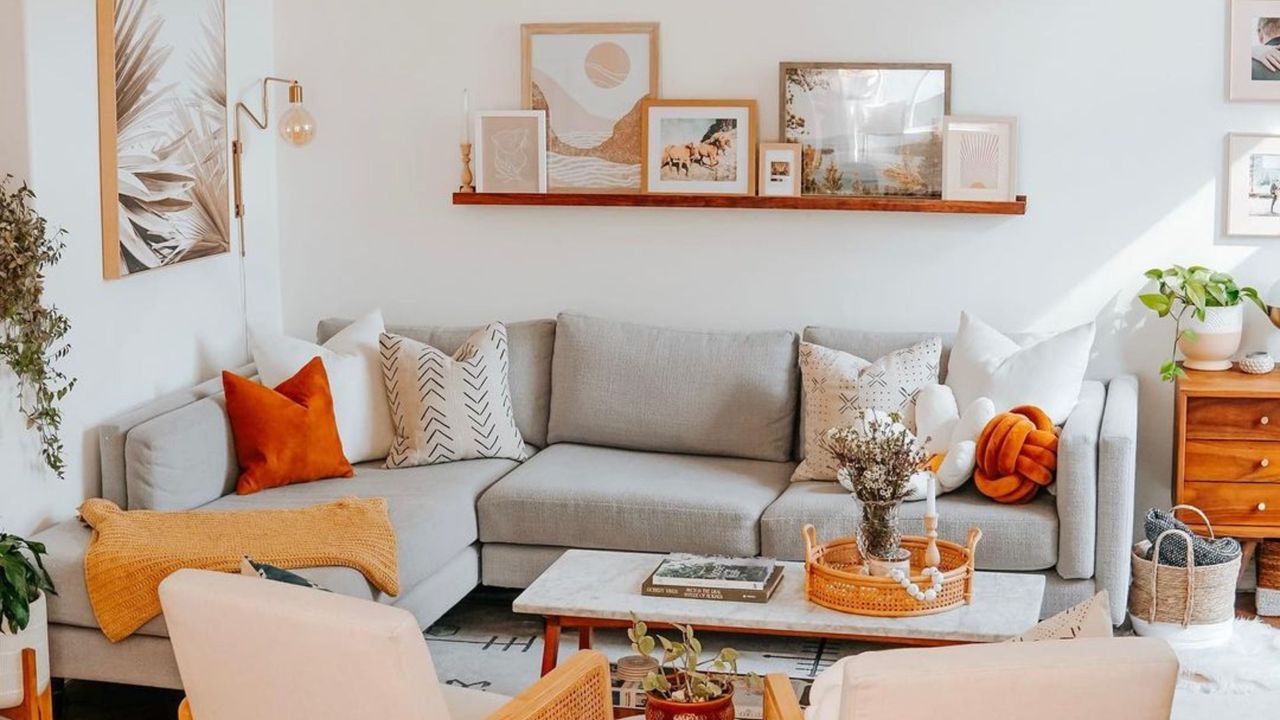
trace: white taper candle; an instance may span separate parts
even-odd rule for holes
[[[937,477],[931,473],[929,475],[927,495],[926,515],[933,516],[937,516],[936,509]]]

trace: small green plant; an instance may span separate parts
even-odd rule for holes
[[[1161,379],[1169,383],[1186,374],[1178,364],[1176,358],[1178,342],[1184,339],[1193,344],[1198,338],[1195,332],[1182,326],[1188,312],[1197,319],[1204,322],[1208,308],[1236,306],[1247,300],[1253,303],[1266,314],[1267,307],[1253,287],[1239,287],[1231,275],[1200,266],[1186,267],[1175,265],[1166,269],[1155,268],[1146,272],[1144,276],[1157,283],[1157,292],[1140,295],[1139,300],[1161,318],[1173,316],[1175,320],[1175,333],[1171,357],[1160,366]]]
[[[60,260],[64,247],[61,231],[50,233],[45,220],[30,206],[36,195],[24,184],[14,191],[10,186],[13,177],[7,175],[0,183],[0,358],[16,375],[18,382],[18,399],[28,427],[39,435],[44,463],[60,477],[66,477],[62,442],[59,435],[63,418],[59,405],[76,382],[55,368],[55,364],[66,356],[71,348],[62,341],[70,330],[69,320],[53,306],[44,304],[44,283],[46,270]]]
[[[681,632],[681,640],[675,643],[661,636],[648,635],[646,624],[633,615],[633,627],[627,631],[633,650],[639,654],[652,658],[657,643],[661,644],[664,654],[658,659],[659,669],[649,674],[642,683],[643,689],[675,702],[689,703],[706,702],[722,696],[730,687],[737,670],[738,651],[726,647],[712,658],[702,660],[702,643],[697,639],[691,626],[674,624],[675,629]],[[749,682],[758,682],[758,677],[751,673]]]
[[[44,544],[29,541],[16,536],[0,533],[0,632],[7,630],[15,634],[25,629],[30,622],[30,605],[37,600],[42,592],[56,595],[53,583],[43,564],[41,556],[47,553]]]

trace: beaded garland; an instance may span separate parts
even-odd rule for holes
[[[921,573],[932,578],[932,585],[929,589],[921,590],[919,586],[911,581],[911,578],[900,569],[895,569],[890,573],[890,577],[899,583],[908,594],[919,602],[930,602],[935,600],[943,585],[943,573],[936,567],[925,567]]]

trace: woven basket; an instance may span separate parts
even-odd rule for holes
[[[1280,616],[1280,542],[1274,541],[1266,541],[1260,544],[1257,562],[1257,579],[1256,608],[1259,615],[1271,617]]]
[[[1132,554],[1132,576],[1129,597],[1129,611],[1132,616],[1148,623],[1176,624],[1184,628],[1194,625],[1209,625],[1231,621],[1234,616],[1236,583],[1239,573],[1240,559],[1209,566],[1195,566],[1192,536],[1180,530],[1171,529],[1163,532],[1156,538],[1153,558],[1158,558],[1162,542],[1182,542],[1187,544],[1188,566],[1184,568],[1159,564],[1145,557],[1152,544],[1145,540],[1134,546]],[[1201,515],[1211,540],[1215,538],[1211,524],[1202,511],[1191,505],[1177,505],[1172,510],[1185,509]]]
[[[803,530],[806,548],[806,568],[805,587],[808,600],[825,607],[852,614],[885,617],[903,617],[937,614],[972,602],[972,584],[974,569],[974,551],[982,532],[976,528],[970,529],[966,546],[938,539],[937,546],[941,559],[938,569],[943,573],[942,588],[933,601],[919,601],[910,596],[897,581],[887,577],[878,577],[862,574],[863,560],[854,537],[840,538],[824,544],[818,543],[814,526],[806,525]],[[903,536],[901,546],[910,552],[912,573],[911,581],[923,589],[932,587],[932,578],[922,574],[928,541],[925,537]]]

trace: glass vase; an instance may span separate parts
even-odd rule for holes
[[[876,563],[899,563],[910,554],[901,547],[901,534],[898,525],[901,500],[889,501],[864,501],[855,499],[859,508],[860,517],[856,537],[859,550],[869,565]]]

